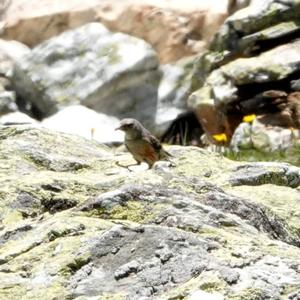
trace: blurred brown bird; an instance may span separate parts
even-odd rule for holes
[[[156,137],[151,134],[148,130],[144,128],[142,124],[138,121],[134,119],[130,118],[125,119],[121,120],[120,125],[116,130],[121,130],[125,132],[125,145],[127,149],[132,155],[135,160],[137,165],[141,164],[142,162],[146,162],[150,169],[156,161],[161,160],[169,160],[167,159],[173,156],[167,152],[162,146]]]

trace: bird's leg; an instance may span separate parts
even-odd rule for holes
[[[121,163],[117,161],[116,164],[117,166],[125,168],[129,170],[129,171],[133,171],[129,169],[129,167],[134,166],[140,165],[142,163],[140,162],[136,162],[135,164],[125,165],[127,166],[120,164]]]

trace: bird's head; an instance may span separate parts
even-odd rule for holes
[[[140,122],[134,119],[130,118],[126,118],[126,119],[121,120],[119,127],[114,130],[121,130],[125,132],[126,136],[127,139],[131,139],[139,137],[141,134],[142,136],[143,128]]]

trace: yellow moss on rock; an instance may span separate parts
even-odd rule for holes
[[[146,223],[152,221],[159,212],[163,209],[164,205],[160,204],[156,204],[155,206],[150,206],[146,204],[148,203],[144,203],[137,201],[129,201],[124,205],[119,205],[115,206],[112,210],[108,212],[109,216],[109,218],[113,219],[126,220],[131,221],[137,223]]]
[[[228,296],[227,300],[255,300],[262,299],[263,294],[261,290],[258,288],[247,288],[238,293],[231,295]]]

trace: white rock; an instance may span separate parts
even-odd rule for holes
[[[95,112],[95,111],[80,105],[73,105],[61,110],[57,113],[50,117],[43,120],[41,124],[44,127],[62,132],[79,135],[86,138],[95,140],[102,143],[118,143],[123,141],[123,133],[120,131],[115,131],[119,124],[119,120],[117,118],[103,114]]]
[[[26,114],[21,112],[13,112],[4,115],[1,117],[0,118],[0,123],[1,125],[20,124],[33,124],[38,125],[39,123],[38,121],[32,118]]]
[[[8,41],[0,39],[0,52],[5,54],[10,58],[14,60],[16,60],[20,59],[23,55],[28,53],[30,52],[30,48],[23,44],[17,41]]]

